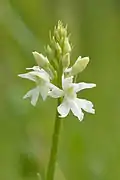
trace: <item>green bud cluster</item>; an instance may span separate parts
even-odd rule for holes
[[[46,53],[49,60],[51,64],[56,71],[57,73],[61,67],[62,69],[62,73],[70,64],[70,58],[71,48],[72,50],[71,45],[69,41],[69,36],[67,30],[67,26],[64,27],[62,22],[60,21],[58,21],[58,23],[57,27],[55,26],[53,34],[53,37],[50,32],[50,43],[51,44],[47,45],[46,49]]]

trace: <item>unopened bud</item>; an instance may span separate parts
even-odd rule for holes
[[[62,65],[64,70],[69,67],[70,63],[70,54],[68,53],[64,55],[62,59]]]
[[[48,59],[52,60],[54,57],[54,52],[50,46],[48,44],[45,50],[46,50],[46,52]]]
[[[57,41],[61,40],[60,39],[60,35],[58,30],[56,26],[54,29],[54,36]]]
[[[69,38],[67,36],[64,41],[64,45],[63,50],[64,54],[71,52],[71,46],[69,42]]]
[[[56,43],[56,49],[59,55],[60,54],[62,53],[62,50],[59,44],[60,43]]]
[[[66,37],[67,35],[67,27],[68,26],[64,27],[62,22],[60,21],[58,21],[58,25],[57,29],[60,39],[62,37]]]
[[[62,28],[61,31],[61,37],[65,37],[63,38],[67,37],[67,28]]]
[[[52,52],[52,50],[50,46],[48,44],[46,48],[47,54],[51,54]]]
[[[83,71],[86,67],[89,62],[89,57],[80,58],[82,57],[80,55],[73,66],[72,65],[71,75],[75,75]]]
[[[59,53],[57,54],[61,54],[62,50],[58,42],[56,42],[54,35],[51,41],[52,49],[54,49]]]
[[[43,69],[49,65],[49,61],[48,61],[47,57],[45,57],[41,54],[39,54],[39,53],[35,51],[34,53],[33,51],[33,55],[39,67],[43,68]]]

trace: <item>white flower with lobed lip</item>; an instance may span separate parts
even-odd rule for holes
[[[36,87],[33,89],[27,92],[23,98],[25,99],[29,97],[30,99],[31,97],[31,103],[34,107],[36,104],[38,99],[40,94],[41,94],[43,100],[45,100],[48,95],[48,93],[50,89],[50,88],[52,85],[50,82],[50,77],[46,71],[42,69],[39,68],[39,66],[35,66],[32,68],[25,68],[28,70],[33,70],[29,72],[24,74],[20,74],[17,76],[28,79],[35,82],[36,83]]]
[[[63,90],[58,89],[60,88],[55,88],[51,91],[49,93],[50,96],[54,98],[64,97],[62,102],[57,108],[57,109],[59,113],[62,118],[67,116],[70,111],[71,110],[74,115],[81,121],[83,120],[84,114],[82,111],[82,109],[87,112],[90,113],[94,114],[95,113],[95,109],[94,111],[92,102],[89,101],[85,99],[81,99],[77,98],[77,92],[78,92],[84,89],[91,88],[95,87],[96,85],[97,84],[89,83],[83,83],[85,82],[77,83],[73,83],[73,78],[72,76],[68,78],[64,78],[64,75],[62,78],[62,86]]]

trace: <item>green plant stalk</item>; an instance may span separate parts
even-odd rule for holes
[[[51,148],[49,161],[48,163],[48,167],[46,175],[46,180],[54,180],[55,169],[57,157],[58,151],[58,147],[60,132],[61,125],[62,121],[60,117],[59,119],[59,114],[56,108],[56,115],[54,129],[52,140],[52,144]],[[60,57],[58,57],[57,60],[59,64],[58,68],[59,66],[59,69],[57,71],[57,85],[60,89],[62,85],[61,79],[62,81],[62,68],[63,70],[62,63]],[[57,103],[57,108],[61,103],[61,98],[58,98]]]
[[[51,149],[49,162],[46,176],[46,180],[52,180],[54,179],[55,169],[57,156],[58,150],[58,146],[59,138],[61,123],[62,122],[60,118],[59,117],[57,110],[56,111],[56,117],[55,121],[54,130],[52,141],[52,145]],[[60,103],[60,99],[58,99],[58,106]]]

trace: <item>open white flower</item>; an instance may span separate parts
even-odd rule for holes
[[[67,116],[70,111],[71,110],[74,115],[81,121],[83,120],[84,114],[82,111],[82,109],[87,112],[90,113],[94,114],[95,112],[94,108],[93,110],[93,106],[92,102],[89,101],[85,99],[81,99],[77,98],[77,92],[78,92],[84,89],[91,88],[95,87],[96,85],[97,84],[89,83],[83,83],[85,82],[77,83],[73,83],[73,78],[72,76],[68,78],[64,78],[64,75],[62,78],[62,86],[63,90],[59,89],[60,88],[55,88],[51,91],[49,93],[50,96],[54,98],[64,97],[62,102],[57,108],[57,109],[59,113],[62,118]]]
[[[48,93],[50,89],[51,85],[50,81],[50,77],[46,71],[42,69],[39,68],[39,66],[35,66],[32,68],[25,68],[28,70],[33,70],[27,73],[18,75],[20,77],[28,79],[35,82],[36,83],[36,87],[33,89],[27,92],[23,98],[25,99],[29,97],[30,99],[31,97],[31,103],[34,107],[35,106],[39,97],[39,95],[41,95],[43,100],[45,100],[48,95]]]

